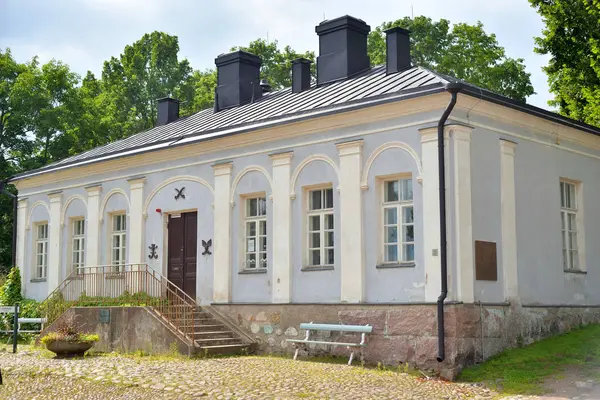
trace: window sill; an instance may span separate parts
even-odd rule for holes
[[[334,266],[307,266],[300,269],[304,272],[321,271],[334,270]]]
[[[583,270],[571,269],[564,269],[565,274],[566,273],[583,274],[587,274],[587,271]]]
[[[377,270],[378,269],[387,269],[406,268],[411,268],[415,267],[415,263],[413,262],[404,262],[402,263],[396,263],[382,264],[376,265]]]
[[[265,274],[267,273],[267,269],[265,268],[263,269],[247,269],[239,271],[238,274],[243,274],[241,275],[247,274],[251,275],[252,274]]]
[[[32,283],[46,282],[47,279],[45,278],[34,278],[29,281]]]

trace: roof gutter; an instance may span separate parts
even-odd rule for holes
[[[17,196],[9,192],[6,187],[8,181],[0,181],[0,194],[5,194],[12,198],[13,202],[13,220],[12,225],[13,223],[12,242],[12,254],[11,252],[12,260],[12,267],[16,266],[16,253],[17,231]]]
[[[444,132],[445,124],[457,101],[457,94],[464,86],[459,83],[450,83],[445,85],[445,90],[451,94],[451,99],[440,119],[437,126],[438,152],[439,204],[440,226],[440,245],[441,267],[441,292],[437,302],[438,342],[438,352],[437,361],[441,362],[445,360],[444,300],[446,299],[448,291],[447,286],[447,232],[446,209],[446,190],[445,167],[445,153]]]

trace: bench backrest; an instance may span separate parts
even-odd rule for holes
[[[343,332],[366,333],[371,333],[373,328],[372,326],[366,325],[346,325],[326,324],[300,323],[300,329],[320,331],[332,331]]]

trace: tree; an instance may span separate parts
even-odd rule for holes
[[[598,27],[600,23],[600,0],[556,0],[552,1],[530,0],[531,5],[535,8],[542,17],[546,26],[542,33],[542,37],[536,38],[536,53],[551,55],[549,63],[544,69],[547,75],[550,88],[555,97],[549,104],[558,108],[560,113],[566,116],[600,127],[600,31]]]
[[[411,56],[414,64],[463,80],[517,100],[524,102],[527,96],[534,94],[534,90],[530,80],[530,74],[526,72],[523,59],[514,59],[506,57],[504,48],[499,45],[494,34],[487,34],[480,22],[475,25],[460,23],[450,26],[450,21],[443,19],[434,22],[431,18],[420,16],[413,19],[408,17],[398,20],[384,23],[369,34],[368,41],[368,52],[373,65],[385,63],[386,48],[384,30],[398,26],[411,31]]]

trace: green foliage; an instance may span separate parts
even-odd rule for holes
[[[497,389],[502,388],[503,393],[516,394],[539,394],[543,392],[542,385],[543,381],[560,372],[570,365],[579,364],[584,369],[597,366],[600,359],[600,325],[592,325],[576,329],[566,334],[546,339],[528,346],[505,351],[491,358],[482,364],[469,367],[462,371],[459,380],[467,382],[483,382]]]
[[[20,303],[23,299],[21,292],[21,280],[20,271],[18,267],[13,267],[10,271],[4,284],[0,289],[0,304],[5,305],[13,305],[16,303]]]
[[[87,296],[85,293],[80,296],[78,300],[71,302],[71,306],[85,307],[98,306],[119,306],[123,307],[140,306],[156,306],[168,304],[168,300],[151,296],[144,292],[140,292],[131,294],[126,291],[117,297]]]
[[[555,97],[549,104],[558,108],[561,114],[600,127],[600,31],[598,27],[600,23],[600,0],[529,0],[531,4],[542,17],[546,26],[541,37],[536,38],[536,52],[550,56],[549,64],[544,69],[547,75],[550,88]]]
[[[41,339],[41,342],[45,345],[52,342],[57,341],[61,341],[83,343],[90,343],[99,341],[99,335],[95,334],[75,333],[67,335],[57,332],[50,332]]]
[[[514,59],[506,57],[504,48],[499,45],[494,34],[487,34],[479,21],[475,26],[460,22],[450,27],[450,21],[443,19],[435,21],[422,15],[412,19],[408,17],[394,21],[384,23],[369,34],[368,47],[371,63],[375,65],[385,63],[386,48],[384,30],[398,26],[411,31],[411,55],[414,64],[461,79],[503,95],[524,102],[527,96],[534,94],[534,90],[530,80],[530,74],[525,71],[524,59]]]

